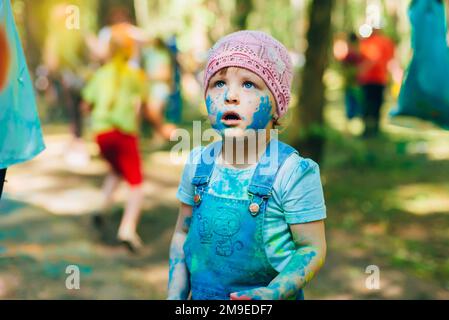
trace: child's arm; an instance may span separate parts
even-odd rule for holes
[[[295,224],[289,225],[297,248],[296,252],[287,265],[277,277],[271,281],[267,287],[258,288],[231,294],[231,300],[245,300],[256,299],[271,300],[286,299],[294,297],[300,289],[304,287],[307,282],[311,280],[321,267],[324,262],[326,254],[326,246],[324,220],[302,224]]]
[[[82,115],[87,116],[92,110],[93,105],[85,100],[81,100],[80,104],[80,108]]]
[[[164,118],[162,110],[153,108],[146,102],[144,102],[144,115],[148,121],[152,124],[155,129],[164,139],[169,140],[172,134],[176,129],[176,125],[169,123],[164,123]]]
[[[185,257],[183,248],[188,231],[190,226],[192,214],[192,206],[182,203],[181,205],[174,233],[172,239],[170,248],[169,263],[168,300],[185,300],[188,298],[190,290],[190,283],[189,274],[185,262]]]

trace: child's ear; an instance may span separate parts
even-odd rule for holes
[[[272,129],[276,129],[279,125],[278,119],[279,121],[279,117],[276,111],[274,114],[273,112],[271,124]]]

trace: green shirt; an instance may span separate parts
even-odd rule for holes
[[[144,74],[140,69],[134,68],[127,63],[116,59],[106,64],[97,70],[82,92],[83,99],[93,105],[92,118],[92,125],[94,132],[99,133],[117,129],[126,133],[133,134],[137,134],[138,130],[138,118],[141,102],[146,97],[145,86],[145,78]]]

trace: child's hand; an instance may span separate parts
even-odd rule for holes
[[[160,133],[165,140],[170,140],[171,134],[178,128],[173,124],[165,124],[161,126]]]
[[[271,289],[267,287],[261,287],[259,288],[231,293],[230,298],[232,300],[278,300],[280,299],[280,295],[278,291],[278,290]]]
[[[92,106],[88,103],[86,101],[82,100],[80,104],[80,108],[82,115],[86,116],[90,113],[92,108],[91,108]]]

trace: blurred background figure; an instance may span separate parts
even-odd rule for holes
[[[362,60],[362,55],[361,57],[359,39],[356,33],[351,32],[347,35],[345,40],[337,40],[334,45],[334,55],[341,64],[341,71],[344,83],[344,95],[346,116],[348,120],[350,120],[358,116],[362,116],[363,112],[363,97],[360,85],[358,82],[358,78],[359,66]]]
[[[142,51],[143,64],[147,79],[148,94],[147,101],[149,106],[148,111],[148,115],[152,123],[157,127],[161,126],[163,124],[165,116],[167,104],[175,86],[174,79],[174,72],[173,61],[171,52],[161,37],[155,37],[149,45],[145,46]]]
[[[360,47],[359,39],[356,33],[351,32],[348,37],[348,52],[346,56],[343,60],[344,69],[345,89],[345,98],[346,114],[348,119],[351,119],[362,114],[363,110],[362,107],[363,99],[360,86],[358,82],[357,76],[359,65],[362,59],[360,51]]]
[[[47,35],[44,46],[43,53],[43,64],[39,67],[38,72],[43,73],[48,76],[50,87],[46,90],[50,90],[53,95],[52,100],[53,115],[50,115],[50,119],[54,119],[58,115],[62,115],[68,119],[70,126],[71,139],[65,148],[64,159],[68,165],[76,167],[85,167],[89,163],[90,157],[83,139],[83,124],[82,113],[80,107],[81,98],[80,91],[84,84],[87,70],[86,69],[87,62],[83,37],[80,32],[74,32],[65,26],[67,15],[66,11],[67,3],[61,3],[53,7],[49,15],[48,27],[50,31]]]
[[[100,29],[97,35],[91,34],[89,33],[86,37],[86,43],[95,60],[101,64],[106,62],[111,57],[110,46],[110,42],[112,35],[112,28],[115,26],[120,25],[122,30],[127,33],[129,37],[133,39],[132,53],[128,63],[132,64],[135,67],[139,67],[141,58],[141,47],[151,40],[144,30],[135,25],[127,8],[122,6],[117,5],[111,7],[108,14],[107,24]]]
[[[365,126],[363,137],[369,137],[376,136],[379,132],[379,128],[381,112],[381,108],[384,102],[384,92],[389,80],[389,63],[394,57],[395,47],[394,43],[388,36],[384,35],[380,29],[373,28],[372,34],[368,37],[362,39],[360,43],[360,51],[362,58],[359,69],[358,79],[363,91],[363,97],[364,113],[363,117]]]
[[[110,171],[104,181],[103,188],[103,207],[101,211],[94,214],[93,221],[96,226],[101,228],[106,223],[104,219],[113,204],[114,194],[122,179],[128,183],[129,190],[123,215],[117,234],[118,240],[126,244],[131,251],[138,251],[142,246],[142,242],[137,232],[143,198],[142,184],[143,180],[142,166],[139,145],[139,119],[142,104],[146,106],[146,114],[152,114],[148,110],[151,106],[146,102],[147,96],[147,88],[145,74],[141,69],[129,63],[135,52],[135,40],[129,32],[127,23],[112,25],[109,49],[108,49],[110,57],[104,65],[96,71],[83,90],[83,109],[92,111],[92,127],[102,156],[110,164]],[[164,130],[162,136],[168,140],[171,131],[159,121],[156,126],[156,130]]]
[[[181,79],[182,71],[181,64],[179,60],[179,52],[176,35],[173,35],[168,39],[167,46],[170,52],[171,60],[172,74],[172,78],[171,93],[169,97],[166,114],[168,120],[176,124],[180,123],[182,119],[182,105],[183,107],[182,96]]]
[[[143,195],[142,190],[142,168],[138,144],[138,118],[142,101],[146,98],[145,93],[145,76],[141,70],[129,64],[129,60],[133,57],[135,45],[134,39],[130,37],[126,24],[118,24],[111,27],[111,33],[108,51],[111,58],[103,66],[96,71],[83,90],[83,110],[92,110],[92,128],[96,136],[96,140],[103,157],[109,164],[111,169],[104,181],[103,188],[103,209],[93,216],[95,226],[101,227],[105,224],[104,215],[107,214],[113,203],[113,196],[121,180],[124,179],[129,185],[129,192],[122,220],[117,235],[118,239],[126,243],[133,251],[138,249],[143,245],[137,233],[137,227],[140,215]]]
[[[132,20],[129,12],[127,8],[122,6],[112,6],[109,10],[106,21],[108,23],[98,31],[98,35],[90,34],[86,35],[86,42],[95,60],[101,63],[105,63],[110,56],[109,47],[110,49],[110,42],[112,34],[112,27],[116,25],[123,25],[123,28],[127,30],[130,34],[136,31],[138,29],[132,24]],[[138,64],[138,53],[137,42],[133,42],[133,52],[130,59],[135,63]]]

